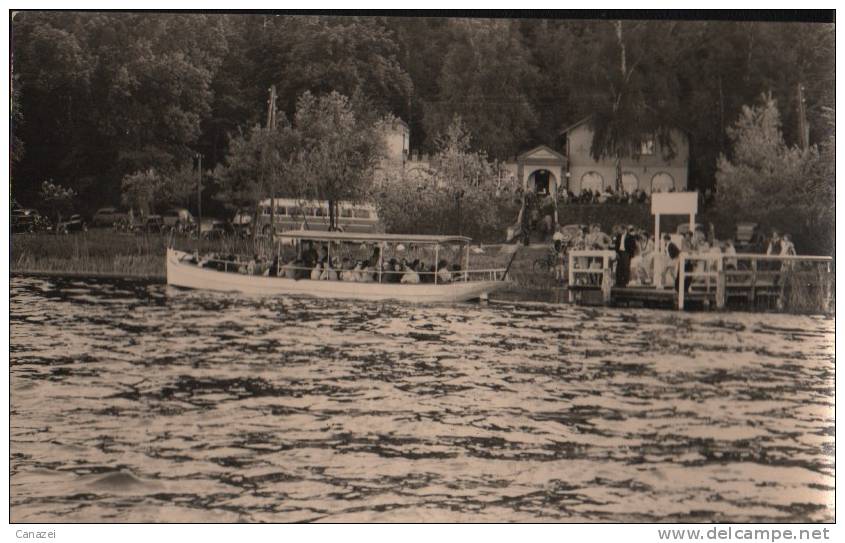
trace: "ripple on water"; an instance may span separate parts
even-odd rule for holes
[[[139,282],[15,278],[11,286],[11,512],[13,521],[227,522],[304,521],[828,521],[834,519],[833,320],[817,317],[740,313],[684,313],[586,308],[551,304],[502,302],[487,305],[421,306],[282,298],[262,300],[175,290]]]

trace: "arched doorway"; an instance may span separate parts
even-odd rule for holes
[[[601,192],[604,187],[604,180],[601,174],[595,171],[591,171],[584,174],[581,179],[581,192],[588,191],[596,191]]]
[[[552,184],[553,180],[553,176],[549,170],[541,169],[532,173],[529,178],[535,193],[547,195],[551,193]]]
[[[667,192],[675,188],[675,183],[673,177],[669,174],[665,172],[659,172],[652,177],[651,184],[651,192]]]

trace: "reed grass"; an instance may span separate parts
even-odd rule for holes
[[[50,234],[16,234],[12,236],[11,251],[11,272],[23,272],[120,275],[131,277],[165,277],[165,254],[168,243],[181,250],[238,255],[251,254],[274,255],[278,248],[268,239],[255,240],[232,237],[198,242],[187,237],[171,237],[159,234],[131,234],[102,229],[94,229],[87,232],[61,236]],[[510,268],[510,277],[517,288],[542,289],[559,287],[552,273],[533,271],[534,260],[542,257],[548,249],[521,247]],[[488,247],[483,254],[470,253],[470,268],[475,269],[504,268],[512,256],[495,247]],[[443,252],[440,256],[463,266],[463,254]],[[426,255],[428,263],[433,263],[433,255]]]
[[[129,234],[103,230],[92,230],[88,232],[61,236],[49,234],[16,234],[12,236],[11,251],[11,273],[30,273],[95,275],[163,279],[165,275],[165,253],[169,242],[177,249],[227,255],[274,255],[278,249],[269,239],[250,240],[233,237],[197,242],[187,237],[170,238],[160,234]],[[833,313],[835,305],[835,275],[824,265],[791,268],[782,276],[783,292],[778,309],[792,313]],[[539,292],[552,292],[566,285],[556,280],[552,272],[534,270],[534,262],[545,255],[549,249],[536,247],[520,247],[512,262],[509,272],[513,291],[528,290]],[[470,269],[505,268],[512,255],[496,246],[487,246],[483,253],[470,252]],[[463,254],[459,252],[441,252],[440,257],[463,266]],[[420,254],[428,264],[433,263],[433,254]],[[283,250],[288,258],[293,252],[290,247]]]
[[[784,284],[781,308],[784,312],[795,313],[816,313],[833,314],[835,310],[835,274],[824,266],[815,265],[811,270],[805,269],[801,270],[787,271],[782,277]]]

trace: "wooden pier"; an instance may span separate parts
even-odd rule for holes
[[[676,307],[680,310],[692,307],[723,309],[729,305],[740,305],[753,308],[761,306],[782,309],[789,289],[803,289],[798,294],[817,296],[829,308],[833,298],[833,283],[832,258],[823,256],[773,256],[757,254],[681,253],[673,276],[667,285],[660,285],[660,278],[656,277],[658,285],[615,286],[613,269],[616,252],[605,250],[574,250],[569,253],[568,289],[570,302],[593,305]],[[654,267],[657,275],[670,264],[667,258]]]

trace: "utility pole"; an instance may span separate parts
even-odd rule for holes
[[[201,230],[202,214],[202,201],[201,197],[202,189],[202,155],[198,153],[196,156],[198,161],[198,169],[197,192],[198,217],[197,222],[197,237],[198,243],[201,239],[202,229]]]
[[[267,123],[266,126],[268,132],[275,129],[276,125],[276,103],[277,97],[275,85],[271,85],[269,90],[270,94],[268,101]],[[271,206],[270,224],[271,240],[275,233],[275,221],[276,209],[274,185],[271,179],[270,197],[271,196]],[[259,225],[256,224],[256,230]]]
[[[803,85],[800,81],[797,85],[798,113],[799,135],[799,139],[802,149],[807,150],[809,146],[809,127],[806,116],[806,112],[804,94],[804,89]]]

